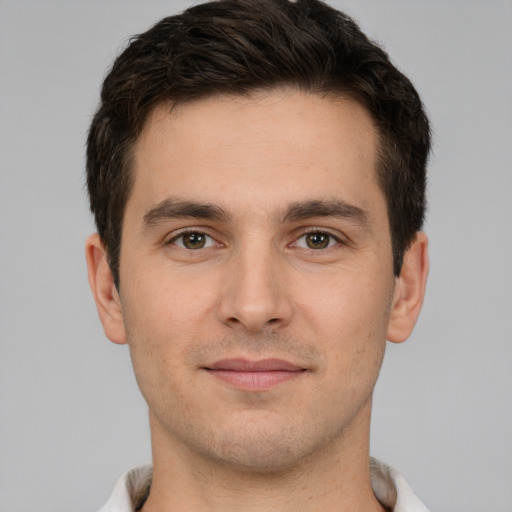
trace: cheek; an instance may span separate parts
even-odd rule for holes
[[[164,340],[172,335],[177,335],[179,339],[186,332],[190,333],[199,329],[206,319],[206,315],[213,307],[218,286],[206,278],[198,279],[188,276],[183,272],[169,269],[162,265],[149,272],[145,272],[139,279],[133,279],[130,288],[126,294],[128,302],[123,302],[123,312],[127,322],[133,327],[132,331],[139,334],[152,333],[154,338],[153,342]]]
[[[130,287],[122,297],[123,316],[134,369],[141,388],[159,386],[163,385],[162,379],[177,376],[186,372],[184,365],[188,351],[197,341],[207,341],[214,331],[212,311],[214,307],[217,287],[211,283],[199,282],[174,276],[167,276],[165,272],[147,272],[139,279],[133,279]]]
[[[344,269],[325,277],[321,286],[313,282],[301,289],[308,292],[304,294],[300,303],[305,314],[315,319],[319,327],[329,330],[330,338],[349,336],[360,339],[363,344],[380,335],[385,336],[393,295],[393,279],[384,280],[381,276],[368,272],[351,269]]]
[[[393,289],[392,284],[360,275],[354,277],[354,273],[348,272],[342,278],[329,280],[329,285],[324,287],[323,292],[315,294],[316,305],[313,309],[310,305],[308,312],[303,315],[314,319],[315,330],[312,334],[322,345],[327,361],[326,369],[331,375],[330,380],[335,386],[338,384],[343,388],[352,390],[355,395],[363,379],[368,385],[368,390],[372,388],[377,378],[384,354],[386,343],[386,335]],[[339,392],[333,388],[333,393]]]
[[[183,354],[185,349],[183,328],[175,318],[179,318],[179,312],[170,313],[161,301],[155,301],[152,307],[147,302],[136,310],[136,315],[127,312],[125,323],[132,365],[139,389],[150,409],[159,416],[166,413],[166,409],[174,409],[179,405],[180,385],[184,384],[188,375],[183,366]],[[182,325],[186,323],[183,318]]]

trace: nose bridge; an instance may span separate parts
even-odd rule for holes
[[[226,269],[225,282],[225,289],[222,297],[221,312],[223,322],[228,324],[232,327],[254,331],[260,330],[271,325],[274,329],[288,323],[291,313],[291,307],[287,293],[282,259],[278,252],[264,236],[255,236],[249,238],[235,248]]]

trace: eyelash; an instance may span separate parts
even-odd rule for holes
[[[305,250],[314,251],[321,251],[332,248],[336,245],[345,243],[343,240],[329,232],[321,229],[313,229],[303,233],[290,244],[291,247],[297,247]],[[179,233],[166,242],[166,245],[174,245],[182,249],[193,251],[196,250],[205,249],[216,245],[221,246],[212,236],[198,229],[189,229]],[[321,235],[327,237],[327,245],[324,247],[308,247],[306,241],[303,247],[299,246],[299,241],[311,235]],[[197,247],[187,247],[183,239],[188,235],[196,235],[199,237],[203,237],[206,239],[204,245]],[[181,239],[182,243],[178,244],[177,241]]]
[[[320,251],[330,249],[337,245],[346,243],[343,240],[328,231],[320,229],[312,229],[300,235],[291,245],[298,247],[298,242],[302,239],[311,235],[325,235],[328,239],[328,245],[325,247],[318,247],[314,248],[310,247],[299,247],[302,249],[313,251]]]
[[[197,250],[206,248],[211,247],[215,245],[219,246],[220,244],[210,235],[198,229],[190,229],[183,231],[174,236],[165,243],[167,245],[174,245],[182,249],[189,250]],[[187,235],[196,235],[204,237],[207,239],[206,243],[210,245],[194,248],[186,247],[183,241],[181,245],[176,242],[181,239],[183,240]]]

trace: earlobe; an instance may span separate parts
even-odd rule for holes
[[[405,254],[400,275],[397,279],[388,328],[387,339],[392,342],[399,343],[405,341],[411,333],[418,317],[423,303],[429,266],[428,255],[428,238],[424,232],[418,232],[412,244]]]
[[[89,282],[94,298],[99,316],[102,323],[106,335],[113,343],[122,344],[126,343],[126,336],[124,325],[122,309],[119,295],[115,286],[106,251],[100,239],[99,235],[95,233],[88,238],[86,242],[86,257],[88,269],[88,276]]]

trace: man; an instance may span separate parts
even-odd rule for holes
[[[89,280],[106,334],[114,343],[128,343],[138,384],[148,405],[154,465],[135,469],[122,478],[102,511],[302,511],[426,511],[399,474],[368,456],[372,393],[382,361],[386,340],[398,343],[408,338],[421,308],[428,269],[427,238],[421,231],[425,206],[425,171],[430,142],[428,122],[414,87],[390,62],[386,54],[363,35],[351,19],[316,0],[228,0],[199,5],[178,16],[167,18],[136,38],[118,58],[103,85],[101,103],[89,132],[87,158],[89,196],[99,232],[86,241]]]

